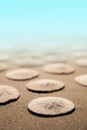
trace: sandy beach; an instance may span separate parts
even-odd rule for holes
[[[73,65],[75,69],[75,73],[64,75],[65,74],[61,75],[50,74],[43,71],[43,66],[38,67],[34,67],[31,69],[37,70],[40,74],[40,76],[36,78],[30,80],[22,81],[15,81],[7,79],[5,76],[6,71],[0,72],[0,84],[4,84],[9,85],[15,87],[19,91],[21,95],[19,99],[17,101],[9,103],[4,105],[0,105],[0,130],[71,130],[86,130],[87,128],[87,96],[86,87],[79,85],[74,81],[74,77],[80,74],[85,74],[87,73],[87,69],[84,67],[80,67],[74,64]],[[32,114],[28,111],[27,107],[29,102],[33,99],[40,97],[44,97],[46,96],[53,96],[62,97],[68,99],[73,102],[75,106],[75,110],[71,113],[67,115],[52,117],[40,117]],[[46,78],[59,80],[64,82],[65,84],[65,88],[62,90],[50,93],[40,93],[30,92],[28,89],[27,91],[26,84],[30,81],[32,81],[38,79],[43,79],[43,78],[47,79]],[[11,70],[15,68],[20,68],[18,67],[10,64],[8,70]]]

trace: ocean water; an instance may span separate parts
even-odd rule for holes
[[[4,50],[8,51],[28,49],[28,50],[32,50],[40,52],[48,50],[56,50],[58,51],[70,49],[82,49],[87,48],[87,9],[86,4],[87,6],[87,1],[85,0],[72,0],[74,1],[64,0],[59,1],[57,0],[43,0],[45,1],[37,0],[14,0],[16,1],[8,0],[2,0],[4,1],[0,1],[0,51],[4,51]]]

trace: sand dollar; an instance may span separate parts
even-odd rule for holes
[[[75,77],[75,81],[79,84],[85,86],[87,86],[87,74],[83,74],[85,75],[80,75]]]
[[[31,79],[40,75],[39,74],[37,71],[30,69],[16,69],[18,70],[13,70],[9,71],[6,73],[6,77],[12,80],[26,80]]]
[[[86,57],[87,57],[87,51],[77,51],[73,53],[73,56],[77,58]]]
[[[6,102],[18,99],[20,95],[18,91],[16,91],[18,90],[13,87],[6,85],[0,85],[0,104],[6,103]]]
[[[66,114],[74,110],[75,108],[74,104],[70,101],[68,99],[57,97],[41,97],[43,98],[38,98],[31,101],[28,105],[28,107],[29,111],[39,115],[48,116],[54,116],[59,115]]]
[[[77,65],[85,67],[87,67],[87,58],[82,58],[77,60]]]
[[[63,88],[64,88],[65,84],[62,82],[57,80],[47,79],[42,79],[38,80],[32,81],[27,84],[27,88],[32,91],[41,92],[50,92],[59,90]]]
[[[3,63],[0,63],[0,72],[6,70],[7,68],[7,64]]]
[[[21,59],[16,59],[15,62],[16,65],[23,67],[34,67],[38,66],[43,65],[43,61],[41,59],[29,58],[19,58]]]
[[[62,63],[57,63],[55,64],[51,64],[47,65],[44,67],[44,71],[48,72],[48,73],[61,74],[68,74],[74,72],[74,68],[70,65]]]
[[[11,57],[7,54],[0,54],[0,60],[1,62],[8,61],[10,58]]]
[[[55,55],[51,56],[47,56],[46,60],[51,63],[63,62],[63,63],[67,62],[67,58],[63,56]]]

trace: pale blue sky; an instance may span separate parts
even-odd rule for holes
[[[87,0],[0,0],[0,40],[2,43],[8,41],[9,39],[14,40],[18,38],[21,43],[22,40],[24,36],[28,41],[28,37],[32,35],[51,35],[72,36],[79,36],[77,35],[83,36],[87,36]],[[21,37],[21,42],[20,40]]]

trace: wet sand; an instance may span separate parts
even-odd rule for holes
[[[87,68],[77,66],[73,65],[75,68],[76,72],[68,75],[61,75],[49,74],[43,71],[43,66],[39,67],[34,67],[34,70],[38,70],[40,72],[40,76],[36,78],[30,80],[22,81],[13,81],[6,78],[5,75],[6,71],[2,72],[0,72],[0,84],[4,84],[13,86],[13,87],[17,88],[21,95],[19,99],[17,101],[9,103],[5,105],[1,105],[0,108],[0,130],[87,130],[87,88],[78,84],[74,81],[74,77],[80,74],[86,74],[87,72]],[[47,96],[53,96],[62,97],[70,100],[74,103],[76,108],[75,111],[67,115],[52,117],[40,117],[32,114],[28,111],[27,107],[29,102],[33,99],[40,97],[44,97]],[[30,81],[32,81],[38,79],[43,79],[41,78],[57,79],[64,82],[65,84],[65,88],[60,91],[58,91],[50,93],[40,93],[30,92],[28,89],[27,91],[26,84]],[[10,70],[16,68],[20,68],[12,65],[7,69]]]

